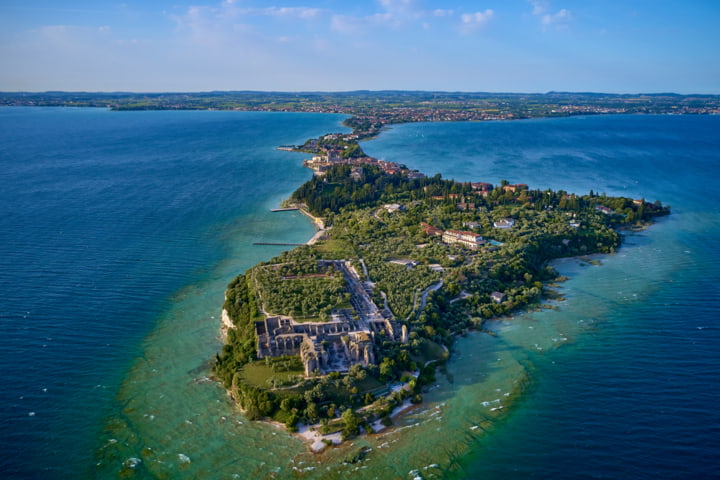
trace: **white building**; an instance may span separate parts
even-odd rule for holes
[[[506,229],[510,229],[514,226],[515,220],[506,218],[495,222],[493,224],[494,228]]]
[[[450,244],[458,244],[473,249],[477,249],[481,245],[485,243],[485,240],[479,235],[475,233],[451,230],[448,230],[443,233],[442,238],[443,242]]]

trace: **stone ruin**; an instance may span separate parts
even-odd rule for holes
[[[332,371],[346,372],[354,364],[368,365],[376,363],[373,346],[374,332],[351,330],[351,324],[340,321],[324,323],[298,323],[287,317],[269,317],[262,321],[254,322],[258,339],[257,348],[258,358],[275,357],[286,355],[300,355],[307,376],[311,375],[316,370],[325,373]]]
[[[347,372],[353,364],[369,365],[377,363],[373,347],[375,335],[382,331],[392,339],[404,343],[408,343],[408,332],[407,327],[394,320],[388,310],[379,314],[367,291],[359,290],[351,293],[359,298],[354,299],[363,303],[372,314],[362,315],[362,319],[355,320],[352,311],[337,311],[333,316],[333,321],[299,323],[287,316],[267,316],[264,320],[254,322],[257,336],[257,358],[300,355],[307,377],[315,372],[326,373],[333,371]],[[326,263],[336,263],[347,277],[352,275],[355,282],[360,281],[347,262],[322,261]]]

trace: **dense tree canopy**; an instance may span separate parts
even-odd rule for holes
[[[487,193],[474,190],[473,185],[435,177],[411,179],[399,174],[388,175],[375,166],[364,165],[359,179],[350,165],[337,165],[302,185],[291,197],[294,202],[305,205],[312,214],[324,216],[331,227],[325,239],[312,246],[299,247],[252,268],[229,284],[225,309],[235,326],[216,361],[216,373],[233,392],[250,418],[272,417],[293,429],[299,421],[324,422],[323,431],[341,431],[344,437],[356,435],[366,420],[385,416],[407,396],[419,401],[423,384],[432,380],[432,367],[422,367],[431,360],[441,361],[447,357],[442,346],[451,347],[454,336],[467,329],[481,327],[484,320],[540,303],[547,294],[545,283],[557,276],[548,261],[561,257],[613,252],[622,242],[617,227],[646,223],[670,210],[661,203],[595,194],[575,195],[563,191],[535,190],[505,181]],[[300,320],[326,320],[335,309],[353,309],[344,276],[331,264],[320,260],[338,258],[339,251],[371,285],[376,306],[387,311],[409,331],[409,341],[402,344],[382,330],[373,337],[375,365],[354,365],[347,374],[333,373],[294,380],[287,386],[274,375],[265,382],[250,382],[251,371],[263,371],[256,359],[254,322],[263,318],[263,313],[288,315]],[[473,248],[448,242],[435,233],[448,230],[471,231],[484,239]],[[385,383],[403,379],[407,387],[391,394]],[[355,409],[372,404],[361,416]],[[388,204],[397,204],[401,208],[382,208]],[[282,360],[282,365],[293,365],[292,361]],[[269,369],[280,368],[271,362]],[[419,371],[416,379],[409,374]]]

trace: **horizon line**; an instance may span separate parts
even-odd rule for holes
[[[266,94],[342,94],[365,93],[371,94],[390,93],[419,93],[452,94],[516,95],[608,95],[623,96],[636,95],[659,96],[720,96],[720,93],[681,93],[664,91],[650,92],[621,92],[583,91],[561,91],[533,92],[511,91],[475,91],[455,90],[383,89],[377,90],[358,89],[354,90],[204,90],[190,91],[128,91],[120,90],[108,91],[98,90],[94,91],[86,90],[46,90],[42,91],[16,90],[0,90],[0,95],[13,94],[17,95],[24,94],[98,94],[131,95],[143,94],[158,95],[193,94],[210,94],[214,93],[221,94],[243,93]]]

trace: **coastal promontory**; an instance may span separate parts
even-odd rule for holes
[[[325,229],[312,245],[300,246],[247,270],[229,284],[223,311],[228,325],[225,345],[216,358],[215,373],[250,419],[279,422],[292,432],[311,426],[320,434],[342,439],[388,427],[397,410],[422,402],[423,393],[452,352],[454,337],[470,330],[482,330],[485,321],[521,309],[550,307],[545,303],[556,296],[550,285],[558,276],[548,263],[556,258],[614,252],[621,244],[620,227],[647,225],[654,217],[670,213],[661,203],[589,192],[581,195],[563,191],[537,190],[523,183],[456,182],[437,175],[430,177],[390,162],[378,162],[353,149],[353,154],[318,155],[307,163],[317,174],[295,191],[287,203],[323,220]]]

